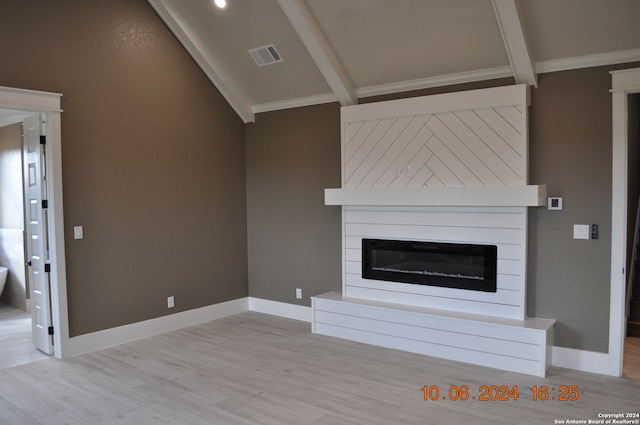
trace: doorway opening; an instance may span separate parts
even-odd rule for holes
[[[46,234],[48,241],[46,275],[50,292],[46,296],[46,301],[50,308],[51,329],[46,329],[54,335],[49,339],[52,344],[53,355],[57,358],[65,358],[69,339],[66,288],[66,272],[64,254],[64,227],[62,211],[62,176],[61,153],[61,122],[60,95],[58,94],[19,89],[0,87],[0,108],[4,113],[3,118],[5,122],[11,120],[19,122],[29,116],[38,117],[37,121],[42,131],[46,133],[47,153],[46,159],[42,160],[42,167],[47,169],[46,180],[44,184],[44,190],[47,195],[47,219]],[[33,299],[33,286],[30,290]],[[29,240],[27,245],[32,244]]]
[[[5,267],[5,273],[0,279],[0,336],[2,356],[0,360],[0,369],[16,366],[47,358],[46,354],[37,350],[33,343],[30,296],[29,295],[29,274],[24,266],[26,257],[24,207],[23,129],[24,121],[28,116],[37,117],[37,114],[1,109],[0,114],[0,266]]]
[[[48,275],[41,273],[34,273],[31,260],[33,247],[37,248],[48,245],[46,232],[41,231],[43,226],[39,217],[46,216],[46,211],[30,207],[25,203],[26,195],[38,197],[37,205],[42,207],[43,189],[41,184],[34,185],[35,179],[39,182],[46,178],[42,173],[44,162],[44,146],[40,146],[39,136],[42,131],[40,125],[45,119],[44,114],[22,111],[0,109],[0,265],[5,267],[5,275],[0,283],[3,288],[0,300],[0,313],[2,349],[3,357],[0,367],[24,364],[44,358],[36,349],[47,355],[52,354],[51,336],[47,335],[43,341],[36,341],[36,333],[45,333],[37,329],[37,322],[45,315],[46,327],[51,323]],[[37,299],[47,298],[47,303],[43,312],[40,305],[34,306],[32,292],[38,293]],[[41,257],[43,262],[48,261],[48,252],[37,253],[36,263]],[[35,284],[40,286],[44,283],[48,284],[45,291],[33,291]],[[34,150],[26,148],[37,143],[35,154],[28,152]],[[34,232],[30,230],[34,225],[38,226],[38,231]],[[38,278],[43,282],[34,282]],[[31,164],[34,160],[38,164]]]
[[[640,93],[640,68],[611,72],[612,79],[612,210],[611,259],[610,310],[609,331],[608,374],[618,376],[623,375],[623,366],[625,354],[625,345],[627,310],[627,294],[629,267],[627,260],[629,226],[628,221],[628,205],[636,201],[629,198],[629,187],[633,180],[629,178],[629,170],[631,165],[629,151],[631,140],[629,122],[629,100],[633,94]]]
[[[627,95],[628,160],[628,213],[627,254],[627,264],[628,274],[625,295],[625,310],[626,330],[624,346],[623,374],[636,382],[640,382],[640,257],[638,251],[640,247],[640,189],[640,93],[632,93]]]

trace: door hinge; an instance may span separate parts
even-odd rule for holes
[[[46,135],[41,135],[40,138],[40,144],[42,145],[46,145]]]
[[[51,264],[47,263],[45,264],[44,265],[44,271],[48,273],[52,272],[51,271]]]
[[[49,326],[48,329],[48,335],[54,335],[54,328],[53,326]]]
[[[48,209],[48,200],[42,200],[42,208],[44,209]]]

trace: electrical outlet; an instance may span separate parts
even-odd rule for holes
[[[411,177],[412,173],[411,172],[411,165],[409,164],[404,164],[406,165],[396,166],[394,169],[394,176],[397,177]]]
[[[296,288],[296,299],[302,299],[302,289],[300,288]]]
[[[174,308],[174,296],[169,296],[167,299],[167,308]]]

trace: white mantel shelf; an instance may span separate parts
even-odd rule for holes
[[[325,205],[364,206],[446,206],[469,207],[536,207],[546,205],[546,185],[526,185],[522,186],[463,187],[409,188],[342,189],[336,188],[325,189]]]

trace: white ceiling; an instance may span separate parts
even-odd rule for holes
[[[344,105],[357,103],[357,98],[444,85],[513,76],[517,82],[536,86],[538,73],[636,61],[640,61],[640,0],[228,0],[226,9],[218,9],[211,0],[148,0],[242,119],[246,122],[254,121],[254,113],[293,107],[337,101]],[[273,43],[284,61],[258,68],[247,50]]]

